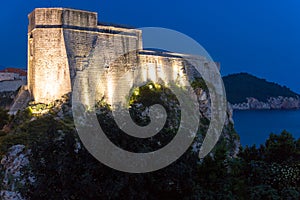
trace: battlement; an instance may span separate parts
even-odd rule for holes
[[[98,18],[97,14],[98,13],[79,10],[70,9],[62,8],[36,8],[33,12],[28,15],[29,21],[29,25],[28,30],[29,32],[33,30],[35,28],[42,27],[46,28],[47,27],[70,27],[93,28],[97,28]]]
[[[141,37],[141,31],[133,28],[124,26],[116,25],[110,25],[103,23],[98,23],[98,14],[94,12],[91,12],[66,8],[36,8],[33,12],[28,15],[29,22],[28,29],[29,33],[35,29],[40,28],[55,28],[72,29],[80,31],[86,31],[102,33],[109,34],[123,34],[135,37]]]

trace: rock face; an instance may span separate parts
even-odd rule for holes
[[[59,166],[74,165],[67,159],[71,159],[83,154],[84,148],[80,140],[76,136],[74,144],[67,142],[71,140],[69,132],[73,134],[71,130],[75,129],[72,119],[72,106],[69,100],[71,96],[66,96],[66,99],[57,101],[49,108],[44,104],[30,105],[30,108],[33,112],[44,105],[43,109],[49,111],[45,113],[39,113],[39,115],[51,116],[49,121],[61,122],[61,125],[53,125],[40,121],[44,117],[35,118],[34,116],[30,121],[34,126],[43,127],[48,131],[42,132],[51,137],[51,142],[34,144],[35,146],[48,145],[52,148],[44,148],[48,156],[52,155],[54,150],[60,153],[56,160],[52,162],[53,166]],[[39,186],[41,176],[47,175],[48,171],[41,171],[42,174],[36,173],[33,163],[37,160],[39,168],[45,164],[45,154],[41,157],[37,158],[33,156],[37,151],[31,146],[25,147],[25,145],[16,145],[11,147],[1,161],[3,178],[2,183],[1,199],[7,200],[10,199],[24,199],[21,195],[22,193],[26,198],[26,196],[21,189],[28,187],[28,185],[35,187]],[[207,129],[209,125],[209,120],[211,115],[210,102],[210,97],[207,91],[200,88],[196,88],[196,94],[199,104],[199,110],[201,115],[201,119],[205,119],[200,124],[199,131],[191,147],[192,147],[191,151],[197,155],[202,144]],[[220,140],[226,144],[227,155],[231,158],[238,154],[240,145],[238,136],[233,129],[232,110],[228,104],[227,117]],[[165,92],[160,98],[164,102],[166,102],[168,107],[172,107],[174,110],[174,114],[179,113],[180,106],[176,102],[174,99],[170,99],[169,92]],[[105,119],[105,123],[111,123],[110,118],[113,118],[112,114],[108,112],[103,119]],[[141,112],[139,118],[145,119],[149,113],[147,108],[145,111]],[[103,108],[97,109],[96,112],[100,114],[104,113]],[[167,128],[177,130],[174,128],[178,125],[170,123],[174,126],[169,126]],[[136,103],[135,106],[138,109],[143,105]],[[78,167],[82,165],[82,162],[77,162]],[[214,155],[214,153],[210,153],[210,157]],[[66,146],[67,143],[73,145],[69,146]],[[119,134],[114,132],[112,133],[117,135]],[[159,147],[161,144],[157,143]],[[54,147],[51,145],[58,145]],[[33,149],[31,151],[26,149]],[[49,170],[50,168],[45,168]]]
[[[15,145],[10,148],[8,153],[2,158],[1,163],[2,166],[4,170],[4,176],[2,182],[2,189],[0,193],[1,199],[6,200],[22,200],[23,198],[19,192],[18,191],[20,186],[24,186],[24,185],[27,180],[23,177],[22,176],[22,171],[21,173],[22,168],[29,165],[28,155],[30,154],[30,150],[26,150],[25,146],[23,145]],[[29,178],[30,182],[34,182],[34,178]]]
[[[232,105],[232,108],[238,110],[253,110],[272,109],[299,109],[300,107],[300,99],[298,96],[297,98],[293,97],[284,97],[281,96],[277,97],[272,97],[267,100],[267,102],[263,102],[256,99],[252,97],[248,98],[247,97],[247,102],[246,102],[235,104]]]
[[[26,107],[31,99],[30,96],[30,95],[27,89],[27,86],[23,86],[19,89],[18,93],[14,99],[13,103],[10,108],[9,113],[11,115],[15,115],[18,111],[23,109],[26,108]]]
[[[227,108],[227,113],[226,111],[227,116],[225,122],[223,130],[221,137],[223,137],[225,140],[229,148],[229,156],[234,157],[239,153],[240,143],[238,136],[235,132],[233,128],[234,123],[233,116],[233,110],[232,106],[228,103]],[[211,101],[207,91],[201,88],[196,88],[195,91],[199,104],[199,109],[201,116],[202,120],[203,118],[207,119],[211,119]],[[201,146],[203,142],[202,139],[204,138],[199,138],[199,136],[198,136],[192,146],[194,152],[199,152]],[[208,124],[207,127],[205,128],[208,128]]]

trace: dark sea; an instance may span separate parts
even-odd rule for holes
[[[297,139],[300,138],[300,110],[249,110],[245,111],[235,111],[233,116],[235,124],[235,128],[240,136],[242,146],[247,146],[245,145],[252,146],[254,143],[257,146],[264,144],[270,133],[280,134],[284,130],[286,130],[293,135],[293,137]]]

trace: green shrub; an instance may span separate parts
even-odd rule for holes
[[[9,122],[9,118],[8,111],[3,109],[3,108],[0,107],[0,130]]]
[[[251,188],[251,192],[250,199],[253,200],[275,200],[280,199],[280,197],[277,191],[270,186],[268,185],[259,185]]]

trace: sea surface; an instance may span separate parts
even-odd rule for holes
[[[244,111],[234,111],[233,117],[235,124],[235,128],[240,136],[242,146],[247,146],[245,145],[252,146],[254,143],[257,146],[264,144],[270,133],[280,134],[284,130],[286,130],[293,135],[293,137],[297,139],[300,138],[300,110],[248,110]]]

